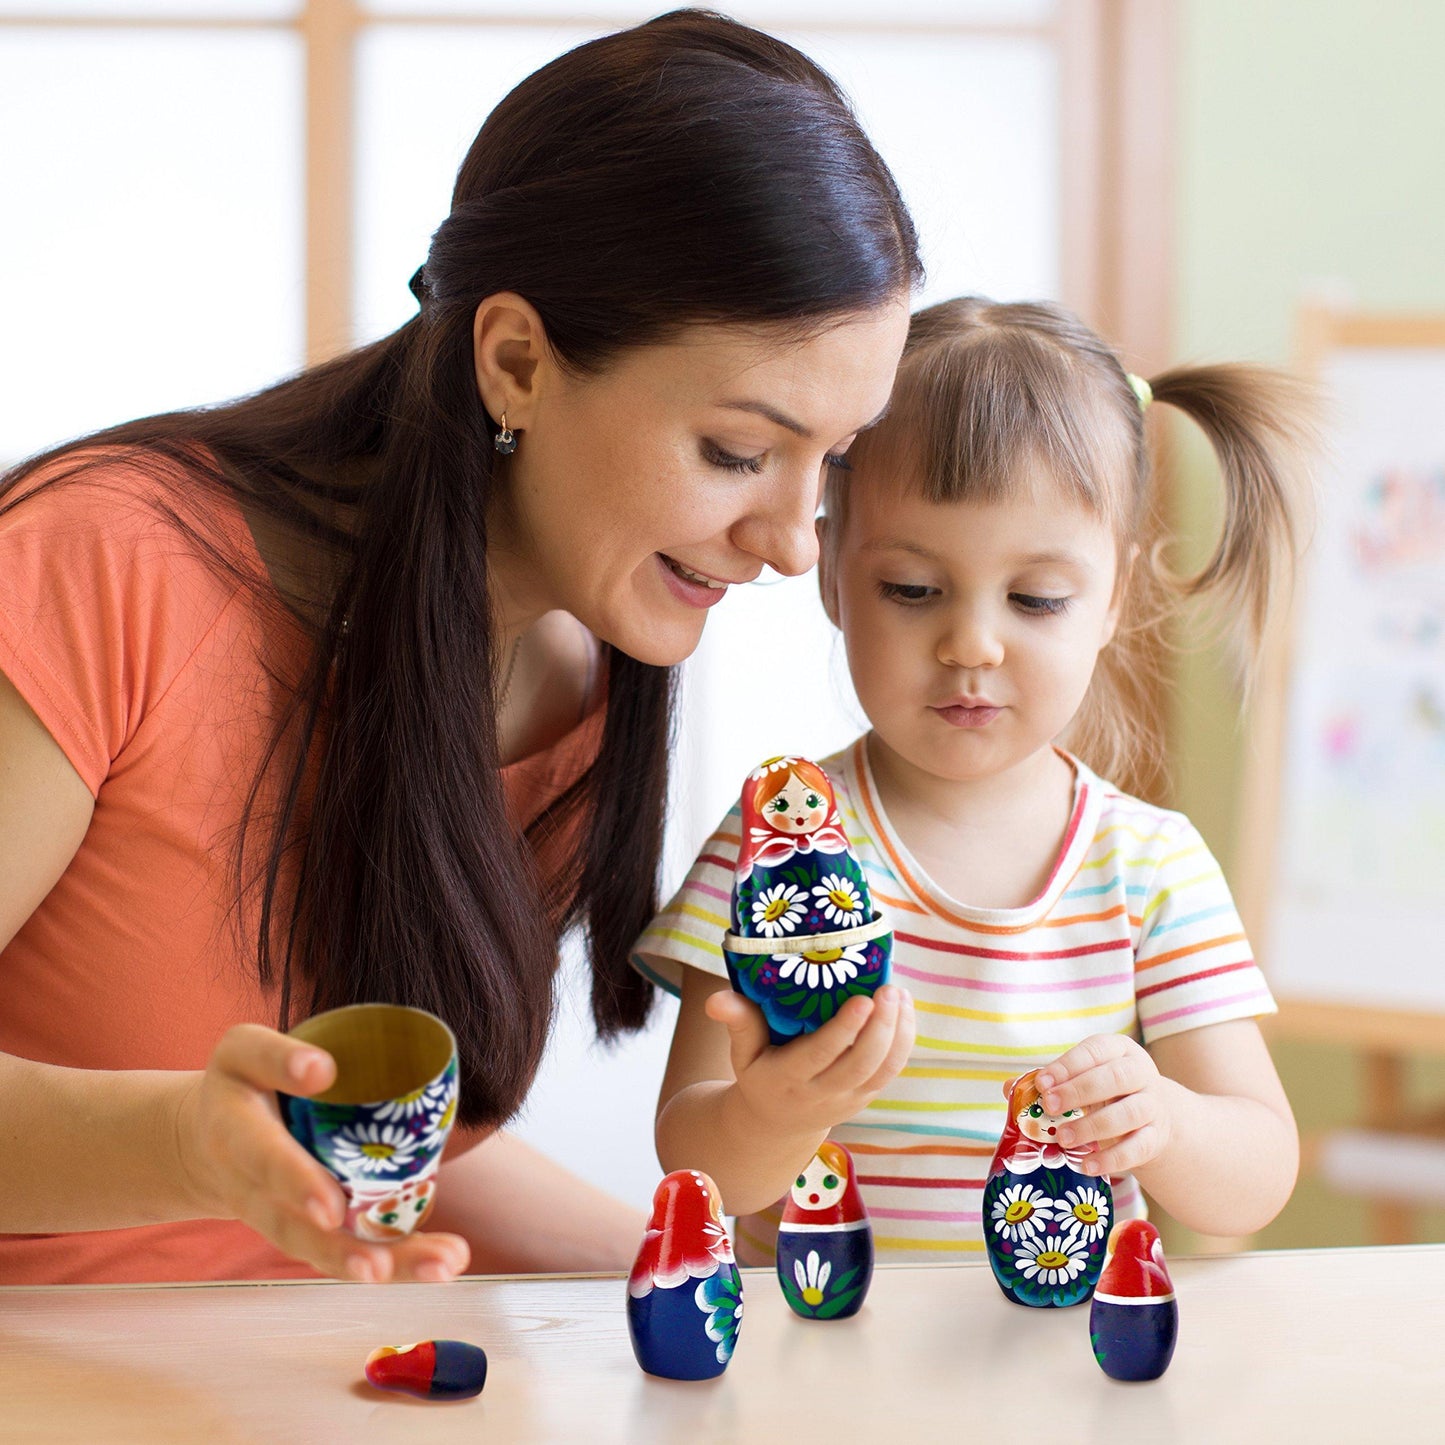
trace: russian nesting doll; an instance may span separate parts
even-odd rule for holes
[[[1145,1220],[1133,1219],[1122,1222],[1114,1231],[1112,1249],[1091,1302],[1090,1338],[1098,1365],[1112,1378],[1127,1381],[1152,1380],[1162,1375],[1170,1364],[1176,1343],[1178,1323],[1177,1303],[1157,1228]]]
[[[815,1319],[843,1319],[855,1314],[863,1304],[872,1278],[874,1249],[871,1226],[857,1184],[852,1156],[843,1146],[826,1140],[790,1189],[779,1227],[776,1258],[778,1277],[789,1306],[801,1317]]]
[[[1103,1265],[1113,1209],[1112,1193],[1107,1177],[1086,1175],[1079,1168],[1089,1149],[1068,1149],[1055,1142],[1058,1131],[1067,1121],[1082,1117],[1082,1110],[1055,1116],[1046,1112],[1036,1081],[1036,1071],[1029,1071],[1011,1084],[1007,1118],[983,1194],[983,1219],[987,1254],[999,1285],[1010,1299],[1029,1306],[1058,1307],[1080,1304],[1093,1292]]]
[[[766,762],[748,776],[741,794],[742,834],[731,899],[731,928],[723,940],[724,954],[733,988],[762,1007],[774,1045],[822,1026],[852,995],[870,995],[889,980],[892,936],[886,920],[872,908],[867,881],[846,836],[829,778],[813,761],[782,756]]]
[[[651,1217],[628,1282],[627,1319],[634,1352],[642,1369],[650,1374],[681,1380],[707,1379],[722,1373],[731,1357],[742,1316],[741,1281],[723,1219],[721,1198],[713,1179],[698,1170],[678,1170],[664,1177],[654,1194]]]

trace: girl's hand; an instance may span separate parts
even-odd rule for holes
[[[731,1061],[739,1097],[758,1126],[784,1136],[811,1132],[822,1133],[859,1113],[905,1065],[914,1041],[914,1012],[911,994],[896,985],[885,985],[871,998],[860,996],[850,999],[825,1026],[776,1047],[769,1045],[767,1025],[760,1008],[726,987],[709,995],[705,1005],[707,1016],[728,1028]]]
[[[188,1082],[175,1115],[176,1144],[185,1183],[200,1216],[241,1220],[288,1255],[328,1275],[373,1283],[397,1280],[444,1282],[464,1271],[470,1256],[467,1244],[456,1235],[419,1233],[392,1245],[366,1243],[340,1231],[347,1203],[338,1182],[290,1136],[282,1122],[275,1091],[306,1097],[324,1090],[335,1078],[335,1065],[329,1053],[258,1025],[239,1025],[223,1035],[204,1072]]]
[[[1091,1143],[1096,1149],[1081,1163],[1083,1171],[1092,1174],[1121,1174],[1139,1169],[1163,1154],[1172,1137],[1172,1091],[1178,1087],[1161,1074],[1148,1052],[1134,1040],[1118,1034],[1091,1036],[1039,1071],[1037,1078],[1044,1108],[1055,1116],[1074,1109],[1085,1110],[1085,1117],[1060,1127],[1058,1142],[1067,1148]]]

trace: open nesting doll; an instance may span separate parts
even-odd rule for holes
[[[733,988],[761,1007],[774,1045],[824,1025],[852,995],[870,995],[889,980],[892,936],[888,922],[872,905],[867,880],[846,836],[830,779],[818,765],[804,758],[771,758],[748,776],[741,794],[742,834],[731,898],[731,930],[724,936],[723,951]]]
[[[1082,1173],[1081,1164],[1091,1148],[1069,1149],[1055,1141],[1062,1126],[1081,1115],[1072,1110],[1056,1117],[1045,1109],[1033,1070],[1012,1081],[1006,1123],[991,1164],[983,1196],[983,1219],[987,1254],[997,1281],[1007,1297],[1020,1304],[1044,1307],[1069,1307],[1087,1300],[1096,1287],[1104,1262],[1113,1213],[1112,1191],[1107,1176]]]
[[[666,1175],[655,1191],[650,1219],[629,1278],[626,1302],[629,1334],[639,1366],[650,1375],[679,1380],[702,1380],[722,1374],[732,1355],[742,1316],[741,1280],[723,1218],[722,1200],[714,1180],[699,1170],[679,1170]]]

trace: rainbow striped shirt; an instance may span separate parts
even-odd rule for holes
[[[891,826],[878,798],[863,739],[824,762],[875,905],[888,910],[894,927],[893,976],[915,996],[918,1038],[909,1063],[878,1099],[830,1134],[854,1153],[880,1259],[940,1259],[982,1253],[981,1195],[1004,1118],[1003,1081],[1052,1060],[1089,1034],[1125,1033],[1146,1044],[1182,1030],[1274,1012],[1275,1004],[1256,965],[1222,872],[1187,818],[1123,794],[1077,760],[1074,805],[1059,859],[1040,897],[1017,909],[975,909],[948,897],[929,880]],[[726,977],[721,950],[741,829],[735,807],[705,845],[680,890],[634,945],[633,964],[672,992],[679,992],[684,965]],[[738,1221],[738,1255],[753,1264],[770,1260],[781,1207]],[[1117,1218],[1144,1213],[1142,1196],[1131,1176],[1114,1179]]]

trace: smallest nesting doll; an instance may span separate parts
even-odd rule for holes
[[[796,1314],[809,1319],[844,1319],[858,1312],[864,1302],[873,1273],[874,1247],[871,1227],[857,1183],[852,1156],[842,1145],[826,1140],[790,1189],[779,1227],[776,1260],[779,1280],[787,1302]]]
[[[1157,1228],[1145,1220],[1132,1219],[1119,1224],[1114,1231],[1111,1255],[1102,1273],[1091,1304],[1090,1339],[1097,1362],[1108,1376],[1123,1381],[1143,1381],[1159,1378],[1169,1366],[1176,1343],[1178,1323],[1177,1303]]]
[[[650,1220],[628,1281],[627,1315],[630,1337],[638,1363],[646,1373],[678,1380],[700,1380],[720,1375],[731,1358],[742,1316],[741,1280],[724,1222],[722,1201],[716,1185],[705,1172],[682,1169],[666,1175],[655,1191]]]

